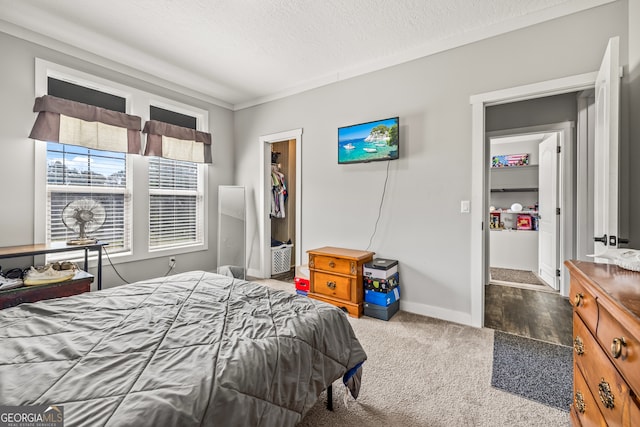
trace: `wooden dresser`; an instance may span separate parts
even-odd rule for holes
[[[565,261],[571,275],[570,299],[574,309],[573,321],[574,341],[574,390],[573,403],[570,411],[572,424],[576,426],[640,426],[640,348],[640,274],[611,265],[579,261]]]
[[[310,286],[308,297],[327,302],[346,310],[352,317],[361,317],[363,313],[363,265],[373,260],[374,252],[330,247],[324,247],[308,251],[310,276]]]

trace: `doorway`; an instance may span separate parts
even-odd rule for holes
[[[287,131],[263,136],[258,139],[261,146],[261,182],[259,218],[260,248],[261,259],[260,278],[272,278],[275,264],[278,273],[301,263],[302,256],[301,245],[301,199],[302,189],[301,176],[302,172],[301,163],[301,155],[302,129]],[[277,174],[282,174],[285,181],[286,195],[281,193],[278,197],[282,202],[280,214],[274,216],[273,205],[273,175],[275,167]],[[283,242],[287,247],[280,245],[272,251],[272,239]],[[282,252],[288,250],[289,254]]]
[[[491,161],[488,184],[489,202],[488,222],[489,226],[489,276],[488,283],[544,291],[559,291],[559,278],[560,258],[563,230],[559,218],[561,194],[565,190],[561,176],[562,156],[569,150],[561,148],[571,141],[569,134],[572,124],[561,124],[490,132],[487,136]]]
[[[594,89],[602,94],[599,103],[596,95],[595,109],[594,138],[595,152],[605,154],[596,157],[594,196],[593,210],[594,214],[594,234],[604,246],[617,247],[619,232],[617,219],[618,209],[618,141],[619,119],[618,114],[620,69],[619,64],[619,37],[614,37],[609,40],[599,71],[577,75],[471,96],[472,112],[472,205],[478,207],[472,211],[472,223],[470,268],[471,326],[483,327],[484,302],[484,288],[488,278],[486,260],[488,241],[485,214],[488,208],[487,193],[484,188],[488,180],[488,155],[485,142],[486,110],[488,106],[505,104],[521,100],[537,99],[548,96]],[[581,199],[587,191],[585,181],[579,180],[573,187],[573,192],[562,197],[563,201],[572,196],[579,198],[575,203],[579,206],[584,206]],[[582,217],[565,213],[562,219],[566,236],[574,230],[570,221],[583,221]],[[562,267],[560,291],[563,296],[568,296],[568,272]],[[575,226],[578,241],[585,237],[586,221]],[[561,251],[561,259],[570,259],[575,250],[566,244]],[[563,179],[574,179],[571,168],[565,168]],[[597,196],[602,188],[609,190],[608,195],[601,200]],[[565,242],[575,241],[572,234]],[[577,167],[586,167],[583,163]],[[600,179],[601,185],[596,185]]]

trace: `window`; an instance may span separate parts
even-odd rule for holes
[[[90,237],[109,243],[109,253],[125,251],[130,249],[130,239],[128,214],[130,202],[130,197],[127,187],[127,169],[126,154],[95,150],[52,142],[47,142],[47,234],[48,242],[63,242],[78,237],[78,231],[67,228],[62,220],[62,211],[72,201],[85,198],[93,199],[104,207],[106,215],[104,223],[97,231],[90,233]]]
[[[67,228],[62,219],[62,211],[72,201],[85,198],[91,199],[99,203],[104,207],[106,215],[105,220],[98,230],[88,234],[92,237],[108,243],[109,253],[125,252],[131,249],[130,217],[131,213],[131,200],[127,169],[127,153],[103,151],[78,146],[62,144],[55,142],[47,142],[46,160],[47,176],[46,193],[47,197],[46,234],[47,242],[65,242],[78,236],[80,231]],[[126,103],[124,98],[49,77],[47,81],[48,93],[54,96],[124,112]]]
[[[199,244],[203,243],[202,213],[203,197],[198,164],[167,159],[152,157],[149,161],[149,241],[150,249],[157,249],[184,245]]]
[[[105,248],[113,263],[135,262],[156,257],[184,254],[208,249],[207,188],[208,165],[184,162],[143,155],[145,146],[144,133],[138,130],[141,146],[138,151],[129,149],[127,153],[110,151],[106,148],[47,142],[47,138],[34,140],[36,169],[35,188],[34,237],[41,242],[64,242],[78,237],[79,233],[69,230],[62,221],[61,214],[65,206],[77,199],[89,198],[100,203],[105,208],[106,220],[99,230],[86,234],[109,244]],[[177,102],[139,89],[36,58],[36,72],[35,89],[36,98],[48,95],[115,111],[121,114],[138,117],[141,121],[154,120],[203,132],[208,132],[208,111]],[[83,251],[77,253],[51,254],[46,256],[46,261],[82,258]]]
[[[204,197],[202,171],[202,167],[195,163],[186,162],[156,157],[149,157],[149,250],[173,248],[180,246],[203,244],[204,234]],[[150,119],[190,128],[196,129],[197,119],[193,117],[154,106],[150,107]]]

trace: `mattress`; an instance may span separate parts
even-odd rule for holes
[[[294,426],[316,402],[320,393],[336,380],[359,370],[367,357],[344,313],[336,307],[258,284],[202,271],[193,271],[90,293],[18,306],[0,311],[0,401],[2,405],[63,405],[66,426]]]

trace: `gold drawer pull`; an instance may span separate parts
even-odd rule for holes
[[[598,386],[600,399],[606,408],[610,409],[614,408],[614,396],[611,391],[610,385],[602,378]]]
[[[582,355],[584,354],[584,344],[582,340],[579,336],[576,336],[574,340],[574,349],[577,354],[581,356]]]
[[[577,391],[575,395],[575,399],[574,400],[576,408],[580,413],[585,413],[586,407],[583,394],[579,391]]]
[[[581,293],[577,293],[574,298],[574,305],[575,307],[579,307],[582,303],[584,298],[584,295]]]
[[[330,289],[335,290],[336,286],[336,282],[332,281],[327,281],[327,287]]]
[[[328,267],[335,268],[336,265],[334,261],[330,261],[328,265],[330,266]]]
[[[624,337],[620,337],[618,338],[614,338],[611,345],[611,353],[613,357],[617,359],[621,356],[623,346],[626,346],[626,342]]]

